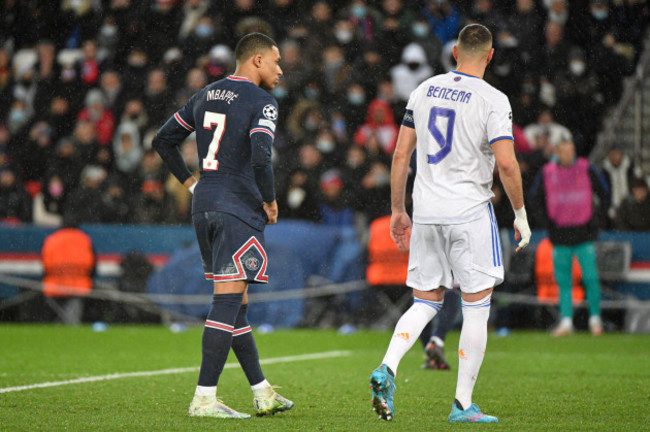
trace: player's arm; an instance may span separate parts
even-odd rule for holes
[[[492,150],[494,154],[499,172],[500,178],[515,213],[515,220],[514,224],[516,241],[521,240],[516,251],[517,252],[526,246],[530,240],[531,232],[528,225],[526,211],[524,205],[523,191],[521,173],[514,149],[514,142],[509,139],[503,139],[492,143]]]
[[[411,227],[411,222],[406,212],[405,203],[406,186],[411,158],[416,146],[416,133],[411,121],[411,125],[402,124],[400,129],[391,167],[391,207],[392,211],[391,222],[391,236],[400,250],[404,251],[408,250],[408,245],[407,230]]]
[[[186,114],[192,111],[189,108],[192,98],[185,107],[177,112],[167,120],[167,122],[159,129],[152,142],[152,146],[159,154],[172,174],[185,186],[193,193],[197,181],[188,168],[184,161],[180,151],[179,146],[194,129],[191,117]]]
[[[274,183],[274,176],[271,157],[272,155],[272,146],[278,113],[277,104],[273,103],[268,104],[258,107],[250,132],[251,148],[251,162],[257,186],[262,196],[263,202],[263,207],[268,219],[267,224],[276,224],[278,216],[278,209],[276,199]]]

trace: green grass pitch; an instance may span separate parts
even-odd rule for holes
[[[418,343],[400,363],[395,400],[396,418],[391,422],[380,421],[371,410],[368,376],[382,358],[390,337],[388,332],[363,331],[343,336],[332,331],[286,330],[256,336],[262,359],[339,350],[350,351],[347,356],[268,364],[263,368],[271,384],[283,386],[279,392],[297,403],[293,411],[271,417],[240,420],[190,419],[186,414],[198,374],[194,371],[145,377],[132,377],[0,393],[0,431],[195,431],[204,430],[271,431],[480,430],[519,431],[650,431],[650,337],[646,335],[607,334],[597,339],[583,333],[557,340],[539,332],[515,332],[505,339],[490,335],[486,356],[473,397],[485,412],[500,417],[499,425],[451,425],[446,422],[455,391],[458,333],[449,334],[446,351],[454,369],[450,372],[421,370],[422,352]],[[194,367],[199,366],[201,328],[191,328],[185,333],[173,333],[161,326],[113,326],[106,332],[94,333],[89,326],[77,327],[21,325],[0,325],[0,389],[119,373]],[[219,384],[219,395],[236,410],[252,413],[252,394],[240,368],[225,369]],[[232,352],[228,362],[236,361]]]

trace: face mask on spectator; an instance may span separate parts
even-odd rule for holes
[[[570,70],[572,74],[578,76],[582,75],[585,71],[586,70],[586,66],[584,62],[582,61],[571,61],[569,67]]]
[[[417,37],[425,37],[429,32],[429,27],[427,24],[423,23],[417,23],[413,24],[412,29],[413,34]]]
[[[54,181],[50,183],[48,187],[48,191],[51,197],[55,198],[59,198],[63,193],[64,187],[63,189],[63,184],[59,181]]]
[[[559,24],[564,25],[566,22],[568,18],[568,12],[566,11],[559,13],[556,12],[551,10],[549,13],[548,17],[549,21],[555,22]]]
[[[353,105],[358,105],[356,106],[363,104],[365,101],[365,97],[363,94],[359,93],[349,93],[347,96],[348,102]]]
[[[317,149],[321,151],[321,153],[330,153],[334,150],[335,146],[335,145],[334,141],[327,139],[320,139],[322,140],[318,140],[316,145]]]
[[[367,12],[366,7],[363,5],[357,5],[352,8],[353,15],[357,17],[358,18],[364,18]]]
[[[113,25],[105,25],[101,27],[100,31],[100,35],[106,38],[110,38],[114,37],[117,33],[118,29],[117,26]]]
[[[271,91],[272,94],[276,99],[280,100],[284,99],[288,95],[288,91],[285,87],[281,86],[277,86]]]
[[[207,24],[200,24],[195,30],[195,32],[199,37],[204,38],[208,37],[213,33],[213,29],[211,25]]]
[[[591,12],[592,16],[597,20],[601,21],[607,19],[608,15],[608,10],[606,9],[592,9]]]
[[[304,128],[309,131],[314,131],[317,129],[318,125],[318,123],[310,119],[306,119],[304,123]]]
[[[310,100],[315,100],[319,98],[320,92],[314,88],[308,87],[304,90],[305,97]]]
[[[353,32],[350,30],[345,29],[335,30],[335,35],[338,42],[342,44],[346,44],[350,42],[353,38]]]
[[[25,119],[25,111],[21,109],[15,109],[10,112],[9,118],[9,122],[12,123],[20,123],[24,121]]]

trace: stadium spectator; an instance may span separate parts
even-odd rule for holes
[[[115,224],[126,224],[134,222],[133,217],[134,210],[132,201],[127,194],[122,185],[123,182],[116,176],[112,175],[107,178],[104,190],[102,196],[102,200],[105,210],[104,223]]]
[[[26,104],[22,100],[16,99],[11,105],[9,113],[7,117],[7,127],[9,131],[12,135],[18,135],[22,132],[24,127],[28,125],[30,118],[28,111],[27,113]]]
[[[94,39],[84,40],[82,46],[83,58],[80,59],[75,66],[82,83],[88,88],[96,87],[99,82],[102,66],[98,58],[97,45]]]
[[[142,185],[142,193],[137,199],[134,207],[135,221],[142,224],[173,224],[178,222],[177,215],[177,206],[174,197],[166,191],[162,182],[155,178],[150,179],[145,179]]]
[[[381,34],[383,17],[379,11],[373,7],[365,0],[351,0],[348,6],[341,12],[341,16],[346,17],[349,21],[352,27],[353,32],[357,34],[361,41],[370,42],[375,41]]]
[[[568,5],[566,0],[544,0],[543,3],[547,10],[548,20],[557,23],[564,27],[568,20],[569,16],[569,12]]]
[[[554,121],[554,117],[551,109],[543,106],[537,117],[536,122],[525,126],[523,132],[531,145],[532,151],[540,151],[544,153],[544,156],[548,159],[557,145],[562,141],[572,138],[571,131],[565,126]]]
[[[329,45],[323,50],[322,57],[322,74],[324,81],[323,92],[321,98],[325,104],[332,103],[336,101],[341,95],[353,71],[353,67],[346,62],[342,49],[336,45]],[[367,69],[366,73],[373,73]]]
[[[506,23],[505,17],[501,14],[499,10],[494,7],[492,0],[474,0],[471,13],[469,17],[471,21],[485,25],[496,37],[495,42],[498,40],[497,34],[500,29],[503,29]]]
[[[517,42],[517,50],[522,70],[516,72],[533,71],[534,60],[540,57],[540,48],[543,42],[541,38],[544,23],[543,16],[538,9],[534,0],[517,0],[514,11],[507,19],[507,26],[513,36]]]
[[[619,207],[628,197],[631,189],[630,186],[634,177],[641,177],[641,170],[637,169],[630,157],[626,154],[622,148],[618,146],[614,146],[608,153],[606,158],[602,163],[601,167],[604,175],[610,188],[611,204],[608,210],[608,216],[611,222],[616,219],[617,212]]]
[[[80,181],[80,185],[69,194],[64,204],[63,211],[63,223],[67,226],[76,226],[86,223],[101,223],[105,221],[105,207],[103,201],[102,187],[107,175],[106,171],[102,167],[95,165],[88,165],[82,170]]]
[[[285,184],[280,184],[277,195],[277,199],[280,210],[280,216],[284,219],[298,219],[316,222],[320,222],[321,218],[318,198],[320,194],[318,190],[309,179],[307,170],[297,166],[286,177]]]
[[[294,0],[271,0],[268,8],[267,17],[274,30],[277,40],[284,40],[287,36],[288,30],[300,20],[300,9]],[[322,21],[328,21],[331,17],[331,8],[327,1],[320,1],[315,3],[311,10],[315,10],[314,14]]]
[[[320,212],[323,224],[329,226],[354,226],[354,210],[349,206],[350,200],[346,196],[347,193],[342,180],[340,173],[337,169],[330,169],[322,174],[319,185],[323,198],[320,204]]]
[[[146,51],[138,46],[131,45],[130,51],[127,53],[126,62],[122,75],[127,93],[131,95],[131,97],[142,97],[147,77],[147,69],[150,59]]]
[[[181,46],[184,54],[193,63],[202,55],[210,51],[212,47],[219,43],[222,39],[221,35],[212,17],[208,15],[205,15],[200,18],[193,30],[184,40]]]
[[[81,159],[79,150],[74,141],[70,138],[63,138],[57,143],[54,156],[44,177],[47,182],[50,177],[57,176],[62,180],[64,190],[62,198],[65,198],[65,194],[74,189],[78,184],[82,170],[83,170],[85,161]],[[63,210],[60,206],[58,212],[62,214]],[[58,201],[62,203],[65,201]]]
[[[48,102],[52,97],[55,90],[55,85],[60,73],[60,69],[59,65],[56,61],[56,48],[53,42],[49,40],[41,40],[37,47],[37,60],[33,67],[37,78],[37,89],[35,99],[41,102],[35,106],[35,114],[40,117],[46,114],[49,106]]]
[[[56,175],[52,175],[43,180],[43,186],[40,192],[34,196],[33,205],[33,220],[36,225],[56,227],[61,227],[63,220],[62,215],[63,205],[66,195],[65,185],[60,177]]]
[[[71,112],[69,100],[62,96],[57,96],[53,97],[49,105],[49,110],[45,118],[53,129],[52,136],[53,141],[57,142],[71,131],[75,125],[76,117],[75,113]]]
[[[0,47],[0,119],[4,119],[6,117],[8,108],[12,100],[13,80],[14,80],[10,62],[10,56],[6,49]]]
[[[213,47],[208,53],[207,58],[203,58],[203,61],[200,60],[196,63],[203,68],[207,75],[208,82],[212,82],[224,78],[230,71],[233,65],[233,56],[232,51],[227,45],[219,44]]]
[[[592,335],[600,335],[603,331],[600,309],[601,290],[596,263],[595,247],[601,216],[609,207],[609,191],[601,172],[585,158],[577,157],[575,147],[571,140],[564,138],[557,147],[557,161],[547,163],[537,177],[531,190],[531,197],[537,217],[549,231],[549,238],[554,247],[553,262],[555,278],[560,290],[559,306],[561,320],[552,331],[552,336],[565,336],[573,332],[573,307],[571,297],[571,268],[573,256],[577,257],[580,263],[589,306],[589,327]],[[594,204],[593,194],[598,196],[600,206]]]
[[[149,125],[149,119],[142,100],[138,98],[132,98],[126,101],[125,106],[119,123],[128,122],[135,124],[138,128],[141,134],[145,132]]]
[[[51,125],[47,122],[42,120],[33,124],[30,129],[28,135],[21,146],[17,150],[15,157],[17,165],[21,167],[21,177],[25,182],[34,181],[40,181],[44,173],[47,169],[54,153],[54,144],[52,141],[52,135],[53,131]]]
[[[401,63],[391,68],[390,72],[396,97],[403,102],[407,101],[412,91],[423,81],[433,74],[433,69],[428,64],[426,55],[422,46],[416,43],[411,43],[404,48],[401,58]]]
[[[381,5],[381,12],[383,17],[381,34],[377,42],[378,46],[381,46],[381,54],[388,62],[392,62],[391,66],[395,65],[401,53],[402,48],[410,42],[409,34],[410,35],[416,14],[411,8],[405,7],[403,0],[382,0]]]
[[[25,189],[23,184],[18,180],[15,170],[8,166],[0,168],[0,223],[26,223],[32,221],[32,199]]]
[[[198,91],[207,85],[208,83],[206,74],[204,70],[200,68],[193,68],[189,70],[185,76],[185,85],[176,91],[174,98],[175,102],[181,101],[185,101],[195,94]]]
[[[578,154],[584,155],[589,153],[593,146],[600,121],[603,105],[602,106],[603,96],[599,78],[593,68],[588,64],[585,51],[578,47],[574,47],[569,52],[569,62],[568,69],[561,72],[556,76],[553,84],[556,90],[558,121],[569,128],[574,134],[574,140],[581,143],[578,149]],[[584,115],[585,111],[591,112],[589,116]]]
[[[623,231],[650,231],[650,199],[648,199],[648,186],[646,182],[643,178],[635,178],[630,182],[631,196],[621,203],[615,222],[616,228]]]
[[[367,146],[370,139],[375,138],[379,146],[386,155],[392,155],[397,141],[397,137],[399,129],[394,119],[389,103],[381,99],[375,99],[369,103],[366,120],[356,132],[354,136],[354,144],[361,146]]]
[[[558,22],[552,21],[547,21],[544,30],[545,43],[540,55],[540,69],[544,77],[551,78],[560,72],[567,69],[569,56],[568,54],[571,46],[565,38],[564,29]]]
[[[163,70],[159,68],[154,68],[147,74],[147,82],[143,97],[143,103],[149,117],[150,125],[154,127],[158,127],[164,123],[165,119],[169,116],[173,99],[173,96],[167,84],[167,79]]]
[[[150,2],[151,8],[144,15],[145,20],[144,25],[144,30],[139,41],[142,45],[147,47],[151,59],[155,64],[161,59],[165,49],[167,41],[171,40],[176,40],[182,21],[181,9],[178,2],[174,0],[155,0]]]
[[[130,122],[123,122],[118,127],[113,142],[113,151],[115,159],[115,169],[121,174],[122,178],[127,179],[133,175],[139,167],[144,152],[140,140],[140,134],[136,125]]]
[[[96,138],[98,144],[104,146],[111,142],[115,128],[115,120],[113,114],[106,107],[106,102],[103,93],[98,89],[93,89],[88,92],[85,99],[86,108],[81,111],[78,116],[78,120],[91,123],[94,129]]]
[[[188,0],[184,2],[182,9],[182,19],[178,35],[179,41],[184,41],[196,28],[199,24],[200,20],[209,13],[210,4],[210,0]]]
[[[376,94],[378,78],[388,76],[389,71],[389,67],[385,59],[389,58],[384,51],[383,47],[377,43],[367,43],[363,49],[362,54],[353,64],[352,71],[353,73],[350,81],[355,81],[361,84],[368,95],[374,96]]]
[[[115,116],[119,116],[123,111],[126,100],[126,93],[122,84],[120,74],[115,70],[106,70],[101,74],[100,81],[100,89],[103,95],[106,109],[107,109]]]
[[[346,96],[341,111],[348,136],[352,136],[358,129],[364,121],[366,114],[366,109],[367,94],[363,86],[357,82],[353,82],[346,88]]]
[[[431,31],[443,45],[457,37],[461,27],[462,18],[455,6],[448,0],[427,0],[421,11],[428,23]]]

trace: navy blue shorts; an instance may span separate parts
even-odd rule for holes
[[[264,233],[254,228],[232,215],[221,212],[209,211],[193,214],[192,218],[200,249],[206,279],[221,282],[242,280],[254,283],[268,283],[268,277],[266,273],[267,265],[267,257],[264,247]]]

